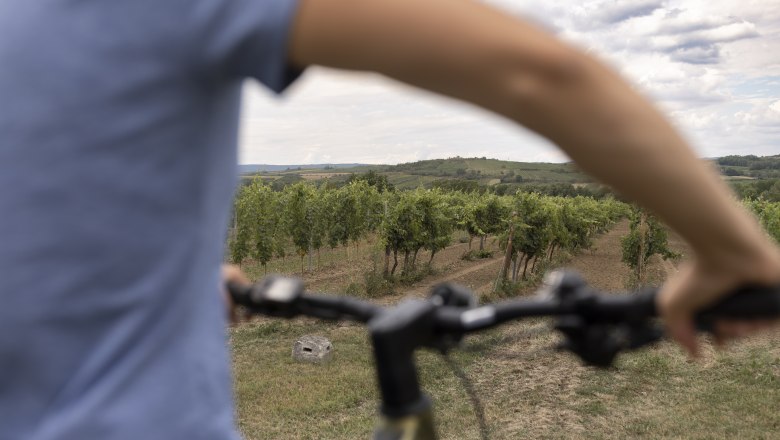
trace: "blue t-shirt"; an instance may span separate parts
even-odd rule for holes
[[[295,0],[3,0],[0,4],[0,267],[0,440],[91,439],[234,439],[235,433],[228,351],[225,342],[225,309],[218,291],[219,271],[235,177],[238,116],[242,78],[253,77],[278,92],[296,77],[285,60]]]

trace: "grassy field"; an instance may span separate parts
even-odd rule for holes
[[[708,343],[701,360],[692,363],[672,343],[661,343],[657,347],[623,356],[612,370],[599,370],[583,366],[572,355],[549,350],[559,339],[553,334],[538,331],[550,323],[542,320],[519,322],[467,340],[465,347],[452,356],[464,369],[484,402],[492,439],[535,438],[622,438],[779,439],[780,433],[780,347],[777,337],[757,337],[717,354]],[[309,320],[292,321],[263,319],[237,326],[230,331],[240,428],[246,439],[345,439],[368,438],[376,419],[378,398],[370,347],[365,329],[359,325],[326,323]],[[434,400],[437,424],[443,439],[479,439],[476,422],[464,389],[437,354],[425,352],[417,356],[422,385]],[[485,295],[500,264],[500,257],[472,262],[460,260],[466,244],[457,244],[437,255],[437,273],[406,290],[409,295],[421,295],[435,282],[448,277]],[[575,256],[566,264],[579,270],[593,285],[606,290],[620,290],[627,272],[619,262],[619,237],[627,231],[625,223],[596,240],[594,251]],[[343,291],[349,283],[359,279],[370,263],[357,263],[367,255],[353,255],[353,260],[333,261],[321,271],[304,276],[313,290]],[[291,349],[296,339],[305,334],[325,335],[334,343],[334,359],[329,365],[309,365],[292,362]],[[663,274],[675,270],[671,264],[658,261],[654,269]],[[677,238],[671,242],[678,252],[688,253]],[[397,302],[401,295],[385,298],[383,302]]]
[[[477,391],[486,400],[488,419],[494,438],[515,438],[523,435],[533,438],[779,438],[780,428],[780,353],[772,340],[755,340],[725,354],[707,354],[704,362],[690,363],[669,343],[656,349],[624,356],[614,370],[604,371],[582,367],[566,354],[544,353],[548,376],[534,369],[529,375],[521,365],[501,358],[505,352],[500,331],[470,339],[470,350],[452,355],[477,384]],[[376,419],[377,390],[366,332],[362,328],[309,322],[267,321],[247,325],[231,332],[241,430],[247,439],[344,439],[367,438]],[[478,438],[475,420],[464,390],[440,358],[430,353],[422,353],[418,358],[423,386],[434,400],[438,425],[443,438],[458,439]],[[336,348],[336,360],[325,366],[298,364],[290,359],[290,348],[301,334],[327,334]]]

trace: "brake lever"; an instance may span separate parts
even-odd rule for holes
[[[269,276],[258,283],[250,286],[243,286],[233,283],[228,283],[227,288],[234,302],[254,312],[276,317],[291,318],[299,314],[300,301],[304,291],[304,285],[301,279],[276,276]]]
[[[473,293],[468,289],[462,286],[452,283],[445,282],[434,286],[428,299],[428,301],[436,307],[455,307],[459,309],[471,309],[477,306],[477,300]],[[461,344],[464,334],[447,333],[437,335],[432,344],[433,348],[445,355],[452,349],[457,347]]]
[[[620,352],[634,349],[651,344],[662,338],[664,332],[653,320],[645,317],[647,305],[647,301],[638,301],[639,309],[626,310],[625,321],[610,322],[611,320],[599,315],[600,302],[596,294],[577,273],[568,271],[556,271],[549,274],[545,281],[545,285],[542,291],[546,296],[556,299],[565,308],[570,309],[571,313],[562,315],[557,319],[555,328],[564,334],[565,340],[558,348],[573,353],[588,365],[604,368],[612,366],[616,357]]]
[[[589,323],[579,316],[569,315],[560,318],[554,327],[565,335],[565,340],[557,348],[571,352],[579,357],[587,365],[603,368],[611,367],[615,359],[620,352],[632,350],[652,344],[660,340],[663,336],[663,331],[659,325],[649,322],[638,324],[615,324]]]

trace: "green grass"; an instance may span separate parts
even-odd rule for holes
[[[705,362],[691,362],[669,343],[665,343],[655,350],[648,350],[624,356],[615,370],[590,370],[582,377],[582,384],[577,390],[578,398],[568,404],[586,426],[602,419],[611,419],[610,430],[593,430],[586,438],[628,438],[640,436],[658,438],[780,438],[780,375],[778,371],[780,360],[776,344],[768,342],[755,342],[726,353],[709,355]]]
[[[361,327],[345,326],[309,321],[287,321],[277,320],[250,323],[231,330],[231,339],[240,430],[247,439],[264,439],[273,438],[298,439],[367,438],[376,421],[378,398],[373,361],[366,331]],[[437,409],[436,418],[444,437],[457,438],[456,433],[475,430],[468,427],[474,419],[467,397],[445,363],[434,353],[422,352],[416,361],[420,367],[422,385],[431,395]],[[305,334],[320,334],[330,338],[334,347],[334,359],[328,365],[311,365],[294,362],[291,358],[291,349],[296,339]],[[456,354],[459,364],[468,365],[478,360],[482,352]]]
[[[543,354],[531,360],[508,362],[497,356],[509,342],[500,332],[494,331],[470,340],[469,349],[453,354],[459,365],[465,366],[485,404],[493,438],[516,438],[524,435],[534,438],[749,438],[780,438],[780,351],[772,340],[750,342],[723,354],[709,354],[703,362],[690,362],[670,343],[621,357],[615,369],[601,370],[581,366],[568,354]],[[263,320],[231,330],[240,429],[247,439],[343,439],[368,438],[376,420],[378,397],[371,354],[365,329],[354,325],[343,326],[312,321]],[[475,419],[464,389],[436,353],[422,352],[417,359],[423,387],[433,398],[438,429],[444,439],[478,439]],[[295,340],[305,334],[321,334],[333,340],[335,357],[329,365],[311,365],[292,362],[291,349]],[[552,342],[551,338],[543,338],[544,345]],[[530,368],[537,372],[527,378]]]
[[[362,438],[373,423],[373,410],[368,409],[377,397],[373,377],[373,368],[370,352],[366,350],[365,333],[357,328],[346,328],[339,332],[336,327],[322,324],[279,321],[245,326],[231,332],[235,373],[237,378],[235,390],[238,399],[239,427],[247,439],[286,438]],[[291,350],[296,338],[309,333],[327,335],[333,342],[335,350],[334,361],[328,365],[314,365],[295,363],[291,358]]]

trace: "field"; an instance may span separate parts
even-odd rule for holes
[[[348,177],[351,173],[345,173],[333,172],[329,173],[325,172],[303,172],[299,175],[305,180],[316,180],[329,179],[336,178],[344,176]]]
[[[740,438],[763,439],[780,438],[780,344],[768,335],[749,339],[719,354],[708,344],[702,360],[692,363],[671,343],[624,356],[613,370],[603,371],[581,366],[571,355],[549,350],[558,337],[542,331],[549,323],[534,319],[468,339],[465,348],[452,356],[466,371],[484,404],[492,439],[524,438]],[[260,319],[230,329],[240,430],[247,439],[345,439],[368,438],[375,420],[377,399],[371,355],[365,330],[359,325],[323,323],[310,320],[291,321]],[[440,435],[447,439],[479,439],[476,422],[462,386],[436,354],[423,353],[417,358],[423,385],[433,398]],[[470,287],[482,295],[489,295],[501,263],[497,251],[492,258],[470,261],[460,259],[469,245],[456,242],[436,255],[434,273],[395,294],[377,299],[384,303],[397,303],[404,295],[423,296],[437,281],[452,280]],[[596,239],[593,249],[567,258],[565,265],[579,271],[595,287],[612,291],[622,290],[628,278],[628,270],[620,261],[620,237],[629,232],[626,220]],[[310,290],[340,293],[355,290],[372,264],[372,246],[365,242],[358,247],[321,252],[319,270],[304,276]],[[334,341],[334,360],[324,367],[294,363],[289,356],[295,339],[305,334],[320,334]],[[272,260],[268,270],[291,274],[300,272],[300,259]],[[650,269],[659,281],[677,269],[673,263],[657,260]],[[672,249],[685,255],[689,251],[677,237],[670,236]],[[263,274],[261,268],[249,264],[244,267],[255,278]],[[497,250],[497,244],[489,238],[488,249]]]

